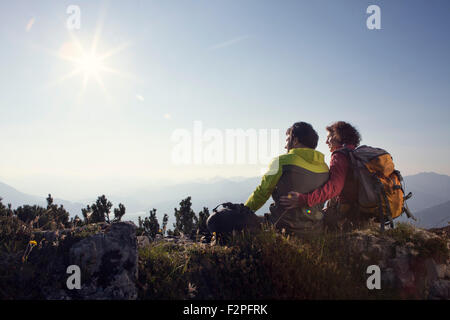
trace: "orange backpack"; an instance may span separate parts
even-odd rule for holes
[[[406,200],[412,196],[411,192],[405,195],[403,183],[403,179],[399,171],[395,169],[392,157],[388,152],[382,149],[364,145],[352,150],[345,147],[337,151],[348,155],[358,190],[358,205],[359,211],[363,214],[369,214],[379,218],[381,225],[381,230],[384,230],[385,225],[388,224],[393,227],[393,220],[405,212],[408,217],[416,220],[407,207]]]

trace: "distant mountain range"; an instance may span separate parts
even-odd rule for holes
[[[153,186],[133,191],[134,192],[124,191],[124,195],[112,195],[106,194],[107,199],[112,202],[115,208],[120,203],[124,204],[127,212],[123,219],[131,220],[137,222],[138,216],[144,217],[149,215],[148,211],[156,207],[160,223],[165,212],[169,215],[169,229],[175,221],[174,216],[174,208],[179,207],[179,202],[191,195],[192,207],[195,212],[199,212],[204,207],[208,207],[211,212],[214,207],[224,202],[244,203],[259,183],[261,177],[248,178],[238,177],[229,179],[216,177],[216,178],[204,181],[199,181],[168,186],[157,187]],[[3,200],[3,204],[11,203],[13,208],[26,204],[34,204],[46,206],[46,199],[47,195],[43,197],[34,196],[23,193],[4,183],[0,183],[0,196]],[[92,198],[74,202],[58,199],[54,199],[54,203],[61,204],[70,212],[71,216],[77,215],[81,216],[81,209],[94,202],[99,195],[94,195]],[[268,212],[269,202],[260,209],[261,214]]]
[[[224,202],[244,203],[260,182],[260,177],[245,178],[241,177],[227,179],[223,178],[216,178],[206,181],[199,181],[168,186],[143,188],[123,195],[106,195],[116,208],[119,203],[123,203],[127,209],[127,213],[123,219],[137,221],[138,216],[147,216],[150,209],[156,208],[158,217],[161,222],[165,212],[169,215],[169,229],[174,221],[174,208],[179,206],[179,201],[191,195],[194,211],[198,212],[207,206],[211,212],[213,208]],[[450,176],[438,174],[431,172],[427,172],[405,177],[406,189],[412,192],[413,196],[408,202],[408,206],[418,220],[416,224],[421,227],[447,226],[446,218],[450,222],[450,207]],[[13,208],[25,204],[31,204],[46,205],[46,195],[41,197],[25,194],[4,183],[0,183],[0,195],[4,204],[11,203]],[[56,204],[62,204],[74,217],[76,213],[81,217],[81,208],[94,202],[99,195],[94,195],[91,199],[75,202],[58,199],[53,199]],[[256,213],[261,215],[268,211],[271,199]],[[413,221],[402,217],[400,221]]]
[[[30,205],[34,205],[47,206],[46,198],[48,197],[48,194],[40,197],[23,193],[8,185],[0,182],[0,198],[2,198],[2,203],[6,206],[9,202],[12,206],[12,208],[16,208],[19,206],[27,204]],[[70,212],[72,216],[78,215],[81,216],[81,209],[87,206],[82,203],[67,201],[62,199],[54,198],[54,203],[58,205],[63,205],[66,210]]]
[[[426,228],[447,226],[450,221],[450,176],[430,172],[426,172],[404,177],[407,192],[412,192],[413,196],[407,202],[408,206],[417,219],[417,223],[403,216],[398,220],[411,222],[417,226]]]
[[[413,192],[413,197],[408,200],[408,204],[411,209],[418,211],[443,203],[450,200],[450,176],[429,172],[426,172],[404,177],[407,191]]]
[[[446,202],[420,211],[416,213],[417,220],[419,220],[417,224],[425,228],[431,228],[444,226],[448,226],[450,223],[450,201]]]

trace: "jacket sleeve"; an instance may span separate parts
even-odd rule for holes
[[[281,176],[282,172],[282,167],[280,163],[280,157],[274,159],[271,163],[269,167],[269,171],[263,176],[260,184],[249,197],[245,204],[245,206],[249,207],[252,211],[256,211],[261,208],[270,197],[278,182]]]
[[[299,194],[299,201],[301,207],[307,205],[311,207],[324,202],[340,194],[344,186],[349,164],[347,157],[341,153],[335,153],[332,157],[330,164],[329,179],[323,186],[307,194]]]

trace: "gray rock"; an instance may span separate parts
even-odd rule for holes
[[[444,278],[450,279],[450,262],[446,262],[448,263],[444,266],[445,269],[444,274]]]
[[[401,246],[397,246],[396,248],[395,246],[395,256],[399,258],[402,257],[408,257],[410,255],[411,249],[411,248]]]
[[[425,265],[427,272],[427,277],[429,281],[433,281],[443,277],[439,277],[439,271],[436,262],[432,259],[430,258],[425,261]]]
[[[394,288],[396,285],[396,276],[394,271],[393,268],[387,268],[382,270],[381,276],[382,288]]]
[[[429,298],[432,299],[440,299],[449,300],[450,298],[450,280],[443,280],[441,279],[434,282],[430,289]]]
[[[119,222],[113,224],[103,233],[96,234],[84,239],[73,245],[70,251],[70,257],[71,263],[79,266],[82,274],[81,287],[76,294],[82,299],[123,299],[128,300],[137,298],[137,290],[135,285],[137,278],[137,255],[136,226],[131,222]]]
[[[404,289],[411,288],[415,287],[415,278],[414,274],[410,269],[410,259],[407,257],[399,257],[401,258],[396,258],[391,260],[391,264],[393,267],[399,287]]]
[[[139,248],[143,247],[148,246],[150,245],[150,241],[149,237],[145,236],[137,236],[137,240],[138,246]]]
[[[437,276],[442,279],[448,277],[447,274],[449,270],[450,272],[450,268],[444,264],[438,264],[440,265],[436,265]]]

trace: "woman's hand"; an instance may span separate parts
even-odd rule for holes
[[[299,207],[299,201],[298,196],[299,198],[300,193],[292,191],[290,192],[289,192],[287,196],[282,196],[280,197],[280,201],[281,205],[287,209],[293,209]]]

